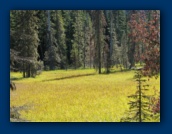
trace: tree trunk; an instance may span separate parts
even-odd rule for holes
[[[25,67],[24,60],[23,62],[23,78],[25,78],[26,77],[25,72],[26,72]]]
[[[98,21],[97,19],[98,23],[98,28],[97,26],[98,29],[97,38],[98,52],[98,67],[99,71],[98,71],[100,75],[101,73],[101,42],[100,35],[101,29],[100,31],[101,25],[100,27],[101,24],[100,19],[101,11],[98,11],[98,19],[97,17]]]
[[[27,77],[31,77],[31,70],[30,63],[27,64],[29,64],[28,67],[27,73]]]
[[[84,60],[84,70],[85,68],[85,60],[86,56],[85,51],[86,41],[86,37],[85,32],[84,33],[84,53],[83,51],[84,56],[82,57],[84,57],[83,62]],[[85,27],[87,26],[84,26],[84,31],[85,31],[86,31],[86,28]]]
[[[133,43],[132,45],[131,43],[130,49],[128,54],[130,65],[129,69],[130,69],[135,66],[134,53],[135,55],[135,43]]]
[[[91,67],[91,35],[90,38],[90,45],[89,49],[90,53],[89,52],[90,56],[89,54],[90,64],[90,69]]]

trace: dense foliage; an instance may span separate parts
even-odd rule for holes
[[[157,75],[160,71],[160,12],[156,10],[152,11],[139,11],[131,15],[131,19],[129,23],[130,29],[130,36],[132,40],[131,42],[136,46],[135,58],[137,62],[139,61],[145,63],[144,72],[145,75],[150,75],[148,76]]]
[[[35,76],[37,71],[43,68],[46,70],[65,69],[72,68],[96,68],[100,74],[102,68],[106,68],[106,73],[110,73],[110,68],[115,65],[119,65],[127,69],[135,66],[135,63],[139,62],[145,66],[145,75],[154,75],[159,73],[160,67],[160,15],[159,11],[153,10],[25,10],[12,10],[10,13],[10,34],[11,44],[10,48],[17,52],[21,58],[32,58],[32,62],[28,62],[28,60],[24,60],[19,62],[15,58],[11,58],[11,69],[22,71],[24,77],[28,77]]]

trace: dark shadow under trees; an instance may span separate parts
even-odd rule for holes
[[[90,74],[82,74],[69,76],[58,78],[51,79],[45,80],[43,80],[43,82],[48,81],[61,80],[69,79],[74,78],[82,77],[95,75],[97,73],[92,73]]]

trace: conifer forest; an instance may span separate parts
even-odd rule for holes
[[[10,13],[10,121],[13,122],[160,122],[160,10],[11,10]]]

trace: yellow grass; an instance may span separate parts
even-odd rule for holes
[[[36,122],[93,122],[119,122],[125,111],[129,108],[127,96],[133,94],[136,90],[136,83],[133,78],[134,74],[134,71],[121,72],[117,72],[107,75],[105,74],[97,75],[93,69],[88,69],[84,70],[70,70],[66,71],[62,70],[44,72],[40,75],[35,78],[22,79],[22,74],[11,72],[11,78],[18,78],[14,82],[16,83],[17,89],[16,91],[10,91],[10,106],[20,106],[27,105],[29,108],[29,110],[20,110],[21,118],[31,121]],[[152,78],[147,82],[152,86],[148,87],[150,88],[149,95],[154,93],[153,87],[159,90],[160,88],[160,78],[156,79]]]

